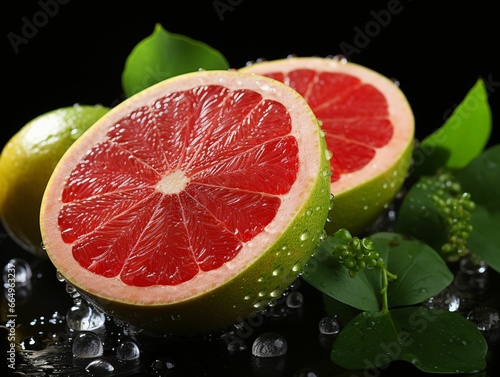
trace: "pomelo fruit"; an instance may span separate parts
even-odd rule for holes
[[[347,228],[352,234],[360,234],[380,215],[402,187],[410,166],[413,147],[414,129],[414,116],[406,97],[399,87],[390,79],[369,68],[337,58],[303,57],[291,57],[283,59],[254,63],[240,69],[244,72],[251,72],[269,77],[285,83],[295,89],[305,98],[320,121],[326,136],[327,147],[333,153],[330,162],[332,172],[331,181],[331,191],[334,196],[332,209],[327,222],[326,229],[330,234],[341,228]]]
[[[110,109],[102,106],[84,105],[74,105],[50,111],[35,118],[23,126],[4,146],[0,155],[0,218],[4,227],[14,241],[24,249],[31,252],[40,257],[47,257],[41,246],[41,238],[39,222],[40,208],[43,193],[54,168],[61,157],[71,144],[97,120]]]
[[[300,274],[323,233],[330,202],[330,169],[327,158],[325,141],[316,118],[305,100],[290,87],[271,79],[238,72],[221,70],[188,73],[165,80],[136,94],[114,108],[90,128],[65,154],[54,171],[43,197],[40,220],[43,242],[49,257],[60,274],[90,302],[121,321],[155,332],[178,334],[200,333],[226,327],[264,309],[272,301],[280,297]]]

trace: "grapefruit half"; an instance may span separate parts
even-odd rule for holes
[[[207,71],[184,74],[159,83],[136,94],[114,108],[96,123],[67,151],[54,170],[43,197],[40,220],[43,243],[49,257],[60,274],[87,299],[106,313],[138,327],[158,332],[175,334],[204,332],[228,326],[264,309],[270,302],[280,297],[297,277],[312,254],[324,230],[330,199],[329,167],[324,140],[317,119],[304,99],[290,87],[271,79],[232,71]]]
[[[327,148],[333,153],[330,162],[332,172],[331,181],[331,191],[334,196],[333,205],[326,227],[329,234],[340,228],[348,228],[352,234],[359,234],[380,215],[402,187],[410,166],[414,134],[414,119],[412,110],[404,94],[393,81],[371,69],[342,59],[313,57],[291,57],[283,59],[246,65],[241,71],[257,73],[285,83],[300,93],[306,100],[319,120],[326,135]]]

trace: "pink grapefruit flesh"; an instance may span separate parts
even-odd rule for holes
[[[361,233],[386,207],[401,187],[406,176],[410,161],[414,130],[413,114],[404,94],[392,80],[366,67],[338,59],[313,57],[295,57],[252,64],[240,70],[255,73],[275,79],[292,87],[304,97],[319,120],[326,135],[327,148],[333,153],[330,160],[331,170],[331,190],[334,197],[334,208],[327,228],[331,231],[344,227],[355,233]]]
[[[41,228],[44,245],[49,257],[60,273],[88,299],[112,315],[138,326],[164,332],[197,332],[228,325],[262,308],[286,290],[311,255],[323,229],[329,206],[329,170],[324,141],[316,118],[303,98],[287,86],[273,80],[239,72],[212,71],[191,73],[167,80],[137,94],[113,109],[82,136],[62,158],[48,184],[41,209]]]

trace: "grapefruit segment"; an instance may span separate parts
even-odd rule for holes
[[[319,120],[326,135],[327,146],[333,154],[330,160],[331,173],[331,191],[334,196],[334,206],[326,228],[330,233],[340,228],[347,228],[354,234],[359,234],[379,216],[387,205],[392,201],[402,185],[409,169],[414,132],[414,120],[412,111],[405,96],[395,83],[377,72],[363,66],[337,59],[313,57],[293,57],[285,59],[255,63],[241,69],[242,72],[251,72],[283,82],[296,90],[304,97]]]
[[[90,129],[69,149],[55,169],[44,194],[40,221],[44,245],[49,257],[60,273],[90,301],[118,318],[144,328],[165,332],[197,332],[229,325],[264,307],[275,297],[277,291],[283,292],[300,273],[319,240],[327,216],[330,196],[326,145],[316,118],[307,103],[296,91],[277,81],[239,72],[211,71],[187,74],[167,80],[137,94],[113,109]],[[197,316],[201,311],[207,315],[202,323]]]

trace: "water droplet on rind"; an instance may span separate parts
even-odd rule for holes
[[[283,266],[277,266],[272,272],[272,276],[274,276],[275,277],[280,275],[283,271]]]
[[[276,288],[270,292],[269,296],[273,298],[276,298],[281,296],[282,294],[282,290],[278,287]]]
[[[60,282],[65,282],[66,280],[62,274],[58,271],[56,271],[56,279]]]
[[[301,234],[300,239],[301,241],[305,241],[305,240],[309,239],[310,233],[308,230],[306,230]]]
[[[301,272],[303,268],[301,262],[296,262],[292,267],[292,271],[295,272]]]

